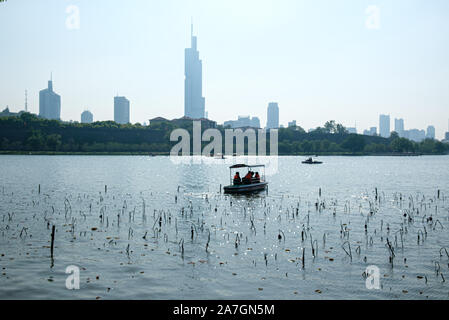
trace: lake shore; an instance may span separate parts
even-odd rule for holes
[[[154,152],[150,153],[146,152],[73,152],[51,151],[0,151],[0,155],[47,155],[51,156],[56,155],[74,155],[72,156],[81,155],[86,156],[90,155],[95,156],[168,156],[171,154],[168,152]],[[324,153],[323,152],[319,153],[294,153],[284,154],[280,153],[279,156],[348,156],[404,156],[408,157],[413,156],[436,155],[446,155],[448,154],[425,153],[397,153],[393,152],[381,153],[374,153],[360,152],[356,153],[346,152],[328,152]]]

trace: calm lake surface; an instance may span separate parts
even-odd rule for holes
[[[90,156],[0,156],[0,299],[447,299],[449,295],[449,257],[443,247],[449,248],[449,156],[397,157],[320,157],[323,165],[302,165],[303,157],[261,158],[259,162],[268,163],[269,191],[251,196],[230,196],[220,193],[220,187],[229,184],[229,165],[247,158],[221,160],[206,158],[185,158],[179,164],[166,157]],[[80,290],[66,290],[66,268],[73,265],[80,267]],[[372,264],[380,269],[380,289],[367,290],[364,272]],[[51,225],[56,225],[54,260],[50,255]]]

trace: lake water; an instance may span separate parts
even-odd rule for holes
[[[268,171],[269,191],[251,196],[231,196],[220,193],[220,185],[229,184],[228,160],[185,158],[183,163],[176,163],[167,157],[89,156],[0,156],[0,299],[447,299],[449,295],[449,257],[443,248],[449,246],[449,156],[397,157],[321,157],[323,165],[302,165],[303,157],[261,158],[260,162],[271,162]],[[66,268],[73,265],[80,268],[80,290],[66,289]],[[367,289],[364,271],[373,265],[380,269],[380,289]],[[50,255],[51,225],[56,225],[54,259]],[[386,245],[388,240],[394,251],[394,258]]]

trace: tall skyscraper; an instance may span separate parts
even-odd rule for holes
[[[270,102],[268,106],[267,115],[267,128],[270,129],[275,129],[279,128],[279,110],[278,103],[274,102]]]
[[[399,137],[403,137],[404,135],[404,121],[401,117],[400,119],[395,119],[395,129],[394,129],[397,134],[398,132]]]
[[[380,136],[386,138],[390,137],[390,116],[388,115],[380,115],[379,120],[379,132]]]
[[[199,53],[197,49],[197,37],[193,35],[193,24],[191,30],[191,48],[186,48],[185,51],[185,109],[184,116],[196,119],[205,118],[205,99],[202,95],[202,62],[199,58]]]
[[[114,121],[117,123],[121,124],[125,124],[130,123],[130,104],[129,100],[124,97],[123,97],[118,96],[114,97]]]
[[[93,123],[93,114],[89,111],[88,110],[84,111],[81,115],[81,123]]]
[[[431,125],[427,127],[426,138],[431,139],[435,139],[435,127]]]
[[[60,120],[61,104],[61,100],[60,96],[53,91],[53,84],[51,79],[48,83],[48,88],[40,91],[39,96],[39,116],[48,119],[53,119]]]

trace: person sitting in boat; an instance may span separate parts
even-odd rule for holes
[[[249,170],[248,172],[243,179],[243,183],[246,184],[251,184],[252,174],[251,170],[250,172]]]
[[[251,181],[252,183],[256,183],[257,181],[256,182],[255,172],[251,172]]]
[[[235,176],[234,177],[234,185],[240,185],[242,182],[241,178],[239,174],[239,172],[236,172]]]
[[[258,172],[257,173],[256,171],[255,176],[254,178],[256,183],[260,183],[260,176]]]

